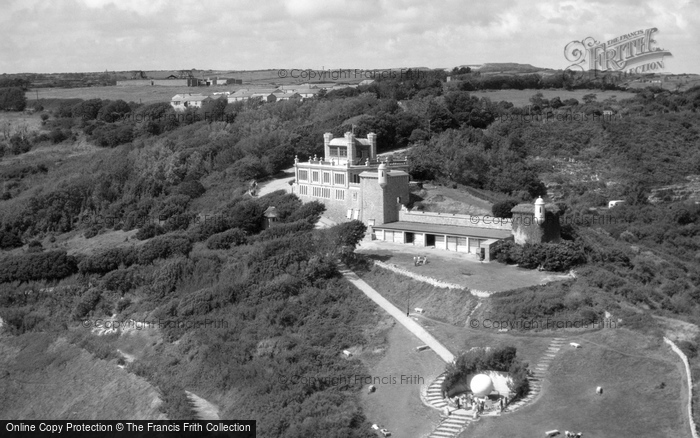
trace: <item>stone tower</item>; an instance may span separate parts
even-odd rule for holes
[[[541,243],[550,242],[555,243],[561,240],[560,233],[559,210],[555,204],[546,205],[540,196],[533,204],[525,203],[519,204],[512,209],[512,232],[515,243],[522,245],[529,243]]]

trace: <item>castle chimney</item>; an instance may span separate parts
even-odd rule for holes
[[[330,143],[332,139],[332,133],[326,133],[323,135],[324,141],[324,156],[328,157],[331,155],[330,152]]]
[[[346,132],[345,134],[345,138],[347,146],[348,163],[354,163],[355,157],[356,159],[355,142],[355,138],[353,133],[351,132]]]
[[[367,134],[367,138],[370,145],[370,159],[372,160],[376,160],[377,146],[376,142],[377,136],[376,134],[372,132]]]

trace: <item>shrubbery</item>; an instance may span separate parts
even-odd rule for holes
[[[164,229],[159,224],[150,223],[145,226],[139,229],[135,236],[139,240],[146,240],[154,237],[160,235],[164,234]]]
[[[233,246],[237,246],[246,243],[246,235],[242,230],[235,228],[223,232],[212,235],[207,240],[206,244],[207,248],[216,250],[221,249],[229,249]]]
[[[170,235],[160,236],[154,238],[142,246],[139,251],[138,260],[139,264],[147,264],[152,262],[157,259],[164,259],[179,254],[185,256],[189,254],[192,249],[193,244],[189,238],[182,236]]]
[[[50,252],[32,253],[5,257],[0,260],[0,282],[9,282],[14,281],[25,282],[35,280],[58,280],[78,272],[77,263],[75,257],[67,255],[65,251],[48,251]]]
[[[74,319],[79,319],[83,318],[89,314],[95,307],[101,298],[101,294],[99,289],[93,288],[86,291],[80,299],[74,311],[73,315]]]
[[[104,274],[117,269],[121,266],[128,267],[137,262],[138,257],[138,253],[136,249],[132,247],[126,248],[115,248],[87,257],[78,264],[78,268],[81,274]]]
[[[106,290],[113,291],[117,291],[123,294],[137,287],[141,284],[141,278],[138,270],[133,267],[128,269],[119,269],[111,271],[104,276],[101,283]]]
[[[492,247],[491,257],[502,263],[513,264],[517,264],[521,267],[528,269],[541,268],[548,271],[567,271],[576,266],[586,262],[586,257],[581,246],[573,242],[567,241],[560,243],[549,243],[527,244],[520,246],[509,240],[501,240]]]
[[[22,246],[23,244],[21,238],[15,234],[10,232],[0,230],[0,249],[10,249]]]
[[[511,210],[518,204],[518,200],[507,200],[499,202],[493,204],[492,209],[492,213],[493,217],[500,218],[512,218],[512,214]]]
[[[527,364],[520,361],[516,356],[516,347],[507,347],[490,349],[478,348],[460,354],[453,363],[447,365],[445,379],[442,384],[442,391],[450,397],[468,388],[470,378],[482,372],[491,371],[496,371],[509,373],[514,382],[509,389],[514,393],[516,398],[524,396],[529,391],[529,382],[527,378]]]
[[[257,241],[276,239],[281,237],[312,230],[315,225],[306,219],[302,219],[297,221],[288,223],[277,223],[255,236],[252,240]]]

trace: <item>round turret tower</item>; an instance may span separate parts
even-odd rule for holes
[[[545,203],[542,197],[538,197],[534,205],[534,219],[537,224],[540,225],[544,224],[545,218]]]
[[[387,184],[387,167],[386,165],[383,161],[378,167],[378,179],[379,185],[383,188],[385,188]]]

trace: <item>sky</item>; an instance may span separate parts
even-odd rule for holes
[[[34,72],[39,73],[152,70],[212,69],[217,70],[296,69],[370,69],[412,67],[450,68],[460,65],[506,62],[529,64],[539,67],[562,69],[571,64],[564,56],[564,48],[569,42],[590,37],[602,42],[637,30],[656,27],[655,46],[670,51],[673,56],[664,58],[665,71],[671,73],[700,73],[700,0],[608,0],[602,1],[432,0],[240,0],[0,0],[0,73]]]

